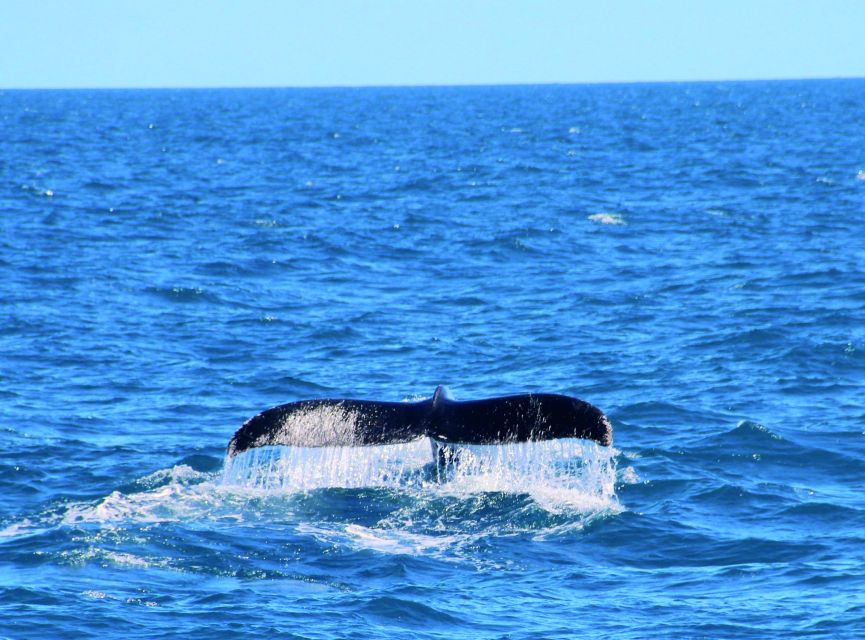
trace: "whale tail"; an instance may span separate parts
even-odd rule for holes
[[[426,436],[442,443],[489,444],[571,438],[589,439],[606,446],[612,444],[612,427],[606,416],[597,408],[587,402],[568,396],[553,394],[524,394],[461,402],[450,399],[445,388],[439,386],[431,399],[415,402],[391,402],[325,399],[294,402],[271,408],[247,420],[230,440],[226,453],[230,457],[252,448],[277,445],[302,447],[379,445],[407,442]]]

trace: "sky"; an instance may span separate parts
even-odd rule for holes
[[[198,87],[424,85],[627,82],[847,77],[865,77],[865,0],[429,0],[0,0],[0,88]]]

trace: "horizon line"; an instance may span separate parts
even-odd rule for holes
[[[215,90],[303,90],[326,89],[382,89],[461,88],[526,87],[639,85],[708,84],[774,82],[792,82],[854,80],[864,80],[865,76],[838,76],[742,78],[706,79],[629,80],[578,81],[500,82],[433,83],[379,84],[304,84],[292,85],[286,84],[236,85],[121,85],[43,86],[20,86],[0,87],[0,91],[128,91]]]

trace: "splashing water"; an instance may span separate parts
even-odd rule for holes
[[[226,459],[222,480],[224,486],[262,491],[266,493],[292,493],[328,488],[354,488],[375,487],[402,491],[462,496],[484,492],[528,494],[542,507],[553,512],[570,507],[581,511],[616,508],[615,485],[616,478],[615,449],[600,446],[593,442],[573,439],[488,445],[444,444],[425,437],[408,443],[364,447],[330,446],[313,448],[280,446],[255,448]]]
[[[225,460],[223,484],[261,490],[268,492],[297,492],[323,488],[351,488],[374,487],[397,488],[411,484],[422,473],[424,465],[430,463],[430,448],[427,437],[400,444],[361,447],[341,446],[306,447],[272,446],[250,449]]]
[[[0,538],[33,535],[56,528],[89,525],[112,528],[172,522],[257,522],[279,512],[283,516],[302,508],[303,495],[315,490],[377,488],[402,494],[394,503],[395,511],[383,510],[379,526],[397,536],[410,535],[416,526],[436,521],[438,510],[445,506],[455,513],[474,509],[481,494],[498,493],[528,496],[536,507],[551,514],[580,514],[581,519],[571,524],[582,526],[584,517],[622,511],[615,494],[617,450],[576,439],[492,445],[445,445],[424,437],[408,443],[357,447],[294,447],[278,446],[254,448],[227,459],[221,473],[198,472],[183,464],[149,474],[138,481],[143,491],[114,491],[99,500],[69,503],[0,528]],[[339,528],[342,533],[355,540],[351,530]],[[444,526],[449,531],[462,531],[459,526]],[[368,532],[383,535],[376,526]]]
[[[544,509],[553,513],[564,510],[593,511],[618,508],[615,491],[616,472],[615,457],[618,452],[611,447],[603,447],[593,442],[573,439],[563,439],[537,442],[525,442],[494,445],[450,445],[443,447],[435,442],[436,452],[445,461],[436,468],[439,492],[455,495],[464,495],[481,492],[527,493]]]

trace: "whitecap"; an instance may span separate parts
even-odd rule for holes
[[[602,224],[615,225],[624,225],[625,222],[622,216],[618,214],[606,213],[597,213],[588,216],[588,220]]]

